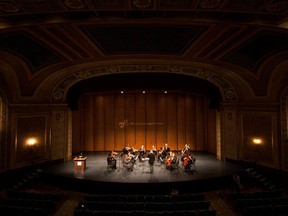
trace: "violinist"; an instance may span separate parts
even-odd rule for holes
[[[167,157],[168,154],[170,154],[170,148],[166,142],[164,145],[164,149],[163,149]]]
[[[124,155],[129,153],[129,152],[131,148],[126,144],[123,149],[122,151],[122,155],[123,153]]]
[[[157,154],[157,150],[153,144],[151,149],[156,157]]]
[[[139,150],[140,154],[139,157],[140,161],[143,161],[145,157],[146,151],[144,146],[143,144]]]
[[[115,155],[119,154],[118,153],[113,151],[111,151],[107,157],[107,162],[108,166],[112,168],[112,169],[116,169],[117,167],[116,168],[117,161],[115,157]]]
[[[160,147],[160,149],[158,153],[158,161],[159,161],[163,162],[165,158],[165,156],[163,152],[164,152],[162,147]]]

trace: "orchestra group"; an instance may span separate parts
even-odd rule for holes
[[[166,142],[162,148],[161,146],[158,152],[154,145],[147,152],[143,144],[140,149],[136,149],[127,145],[124,146],[122,152],[118,153],[114,151],[109,152],[107,159],[108,168],[115,169],[117,168],[117,161],[116,156],[119,156],[119,160],[121,158],[122,163],[124,168],[128,171],[133,171],[134,166],[137,160],[141,162],[148,161],[150,168],[150,173],[153,173],[153,165],[155,160],[165,165],[166,169],[170,170],[178,169],[180,164],[187,170],[191,169],[192,165],[195,165],[196,160],[192,153],[189,145],[185,144],[184,148],[181,151],[181,158],[178,158],[176,151],[172,151]]]

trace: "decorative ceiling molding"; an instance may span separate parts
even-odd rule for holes
[[[50,100],[52,102],[64,102],[66,98],[67,93],[70,87],[71,87],[78,82],[90,78],[109,74],[128,73],[146,72],[148,73],[152,72],[163,73],[171,73],[180,74],[197,77],[208,81],[218,87],[219,87],[222,97],[223,101],[233,102],[238,100],[238,96],[236,91],[232,85],[228,81],[218,74],[214,72],[197,68],[189,67],[178,65],[158,65],[144,64],[142,65],[139,64],[135,65],[115,65],[98,67],[91,69],[84,70],[80,70],[68,75],[58,83],[58,84],[54,89],[51,95]]]

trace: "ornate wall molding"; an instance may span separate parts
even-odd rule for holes
[[[208,81],[212,83],[218,87],[221,93],[223,101],[233,102],[238,100],[237,93],[232,85],[225,79],[218,74],[209,70],[183,66],[179,65],[149,65],[145,64],[141,65],[137,64],[138,65],[122,65],[104,66],[75,72],[68,75],[57,84],[55,88],[54,88],[50,97],[50,102],[64,102],[69,88],[78,82],[87,79],[98,76],[109,74],[125,73],[150,72],[184,74],[184,75],[197,77]]]
[[[1,122],[0,131],[0,171],[6,169],[7,155],[7,134],[8,116],[8,101],[6,96],[2,89],[0,89],[0,113],[0,118]]]
[[[282,137],[283,145],[284,143],[288,143],[288,110],[288,86],[283,92],[281,99],[281,125],[282,131],[281,129]]]
[[[282,165],[285,170],[288,170],[288,160],[286,156],[288,152],[288,87],[283,91],[281,99],[281,113],[280,111],[281,119],[281,129],[282,147]]]

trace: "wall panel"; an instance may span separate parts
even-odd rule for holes
[[[178,133],[177,116],[177,98],[175,94],[168,94],[167,97],[167,142],[169,147],[170,145],[170,149],[173,150],[177,149],[177,137]]]
[[[185,130],[186,142],[189,146],[190,144],[191,149],[197,149],[196,132],[196,115],[197,115],[195,106],[196,102],[195,103],[196,98],[194,97],[186,97],[185,100],[185,104],[186,110],[185,108],[186,124],[186,132]]]
[[[105,152],[107,150],[113,150],[115,146],[114,144],[115,140],[114,141],[115,131],[114,121],[115,123],[114,116],[114,109],[115,111],[114,102],[114,94],[105,94],[104,101],[104,144],[105,142],[104,148]]]
[[[156,131],[157,133],[156,126],[157,128],[156,119],[156,94],[146,94],[146,126],[145,124],[146,130],[146,149],[148,150],[152,149],[151,148],[153,144],[156,148],[157,139],[156,141]]]
[[[156,148],[159,149],[164,146],[164,145],[167,141],[167,114],[166,116],[167,111],[167,107],[166,103],[167,99],[166,94],[157,94],[156,109],[156,121],[157,125],[156,130],[156,137],[157,143]]]
[[[138,149],[143,145],[149,150],[153,144],[158,150],[167,142],[172,150],[181,150],[186,142],[194,150],[212,150],[216,148],[216,142],[213,137],[216,139],[216,131],[211,125],[215,124],[216,115],[212,115],[217,111],[213,110],[209,110],[209,118],[207,118],[208,103],[208,99],[202,96],[179,93],[170,93],[166,94],[158,93],[130,93],[123,94],[112,93],[84,95],[79,101],[79,111],[73,112],[73,123],[78,125],[73,125],[73,152],[78,151],[107,151],[112,150],[121,151],[126,144],[131,147]],[[79,130],[74,129],[75,126]],[[207,137],[209,131],[209,138]]]
[[[178,95],[177,102],[177,123],[178,127],[177,128],[178,132],[176,133],[178,134],[177,139],[178,137],[177,144],[178,144],[177,149],[183,149],[186,143],[186,118],[185,95]]]
[[[125,133],[125,144],[129,145],[128,146],[137,148],[139,148],[135,146],[136,142],[136,128],[135,124],[129,124],[131,123],[135,123],[136,119],[136,105],[135,94],[126,94],[125,97],[125,119],[122,121],[127,120],[128,124],[123,128]]]
[[[204,107],[204,103],[203,98],[196,98],[196,117],[195,122],[197,123],[196,132],[196,136],[197,150],[204,150],[206,149],[205,130],[205,124],[206,120],[205,115],[206,110]]]
[[[94,108],[93,97],[85,97],[84,104],[84,108],[83,106],[84,112],[84,140],[83,140],[86,146],[86,149],[89,151],[93,151],[94,149],[94,132],[93,134],[94,121],[89,120],[92,118],[93,119],[94,112]]]
[[[143,144],[146,149],[146,142],[145,137],[146,139],[145,132],[146,128],[145,126],[146,120],[145,116],[146,112],[145,113],[146,105],[146,94],[139,94],[135,99],[136,108],[135,111],[135,122],[134,122],[136,130],[136,140],[135,147],[139,149]]]
[[[125,144],[125,129],[119,126],[121,126],[121,122],[125,119],[125,99],[124,94],[118,94],[116,95],[115,96],[115,123],[114,121],[115,129],[115,141],[114,150],[117,151],[122,150]]]
[[[96,151],[101,151],[106,148],[105,147],[104,130],[104,124],[105,126],[104,119],[104,96],[100,95],[96,95],[92,98],[94,98],[94,109],[93,114],[94,112],[93,118],[91,118],[91,120],[93,119],[94,128],[93,132],[94,136],[94,148],[92,148]]]

